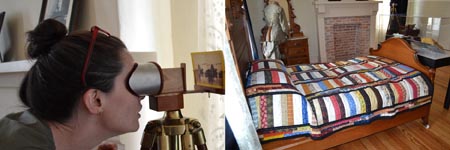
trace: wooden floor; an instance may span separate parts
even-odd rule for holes
[[[429,122],[430,128],[426,129],[421,123],[421,120],[417,120],[367,137],[344,144],[328,149],[331,150],[346,150],[350,149],[365,150],[379,149],[383,150],[396,149],[420,149],[443,150],[450,150],[450,111],[443,108],[445,97],[450,76],[450,66],[437,68],[434,90],[434,95],[430,115]]]

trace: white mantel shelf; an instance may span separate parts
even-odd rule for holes
[[[28,60],[23,60],[19,61],[7,62],[0,63],[0,89],[1,89],[8,88],[19,88],[22,80],[25,75],[34,63],[36,61]],[[0,94],[2,93],[1,90],[0,90]]]
[[[29,70],[34,63],[36,61],[32,60],[23,60],[19,61],[7,62],[0,63],[0,74],[9,73],[26,72]]]
[[[355,16],[370,16],[376,14],[378,10],[378,4],[382,2],[380,1],[315,1],[314,3],[318,14],[322,14],[326,17],[336,17]]]
[[[381,1],[315,1],[314,4],[325,5],[329,4],[333,5],[338,4],[368,4],[377,3],[381,3]]]
[[[0,63],[0,94],[1,98],[0,103],[0,119],[7,114],[13,112],[17,112],[22,111],[27,108],[20,102],[18,94],[20,85],[25,75],[34,63],[34,61],[28,60],[23,60],[19,61],[5,62]]]

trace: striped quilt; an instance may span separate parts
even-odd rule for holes
[[[389,59],[375,56],[367,56],[363,57],[357,57],[350,60],[331,63],[305,64],[285,67],[281,61],[275,60],[260,60],[252,62],[247,75],[246,94],[253,121],[260,139],[263,142],[283,138],[297,136],[309,136],[313,139],[321,139],[337,131],[351,126],[369,123],[374,120],[385,117],[391,117],[403,111],[431,103],[431,100],[420,99],[429,96],[433,93],[431,83],[426,76],[412,68]]]

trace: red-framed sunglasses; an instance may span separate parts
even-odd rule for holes
[[[160,93],[162,89],[162,78],[163,80],[161,68],[158,64],[153,62],[148,62],[150,63],[136,64],[133,69],[128,76],[127,83],[127,87],[130,92],[134,95],[139,96],[154,95]],[[106,31],[94,25],[91,29],[92,36],[89,45],[88,50],[83,66],[81,77],[81,81],[84,87],[87,87],[86,79],[86,75],[90,60],[99,30],[108,37],[111,35]]]
[[[83,85],[83,86],[87,87],[86,79],[86,75],[90,60],[96,40],[98,32],[100,31],[108,37],[110,37],[110,34],[106,31],[102,29],[97,26],[93,26],[92,28],[91,26],[91,31],[92,35],[91,40],[89,44],[87,55],[86,54],[85,60],[83,66],[81,77],[81,81]]]

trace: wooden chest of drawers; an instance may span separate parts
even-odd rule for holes
[[[285,42],[279,45],[281,56],[282,61],[287,65],[304,64],[310,63],[309,58],[308,40],[309,39],[305,37],[302,37],[298,38],[293,38],[289,39]]]

